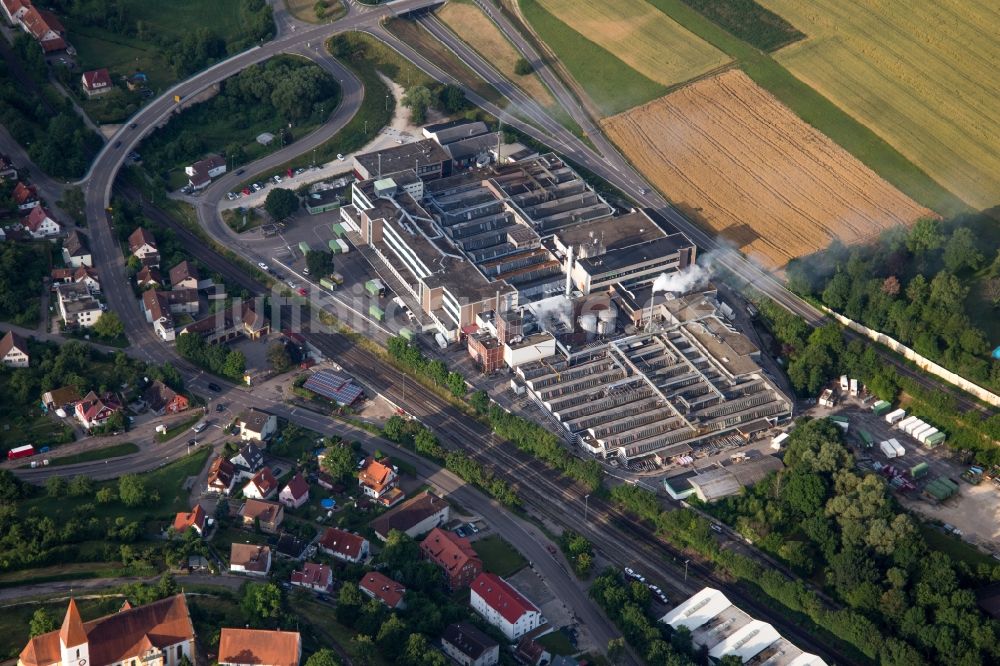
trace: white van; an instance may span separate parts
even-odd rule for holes
[[[192,428],[193,432],[197,434],[202,432],[208,427],[208,423],[203,421],[199,423]]]

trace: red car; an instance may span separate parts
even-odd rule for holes
[[[308,291],[304,288],[298,288],[297,293],[301,296],[306,296]]]
[[[249,187],[246,187],[242,189],[242,194],[246,196],[251,194],[251,191]]]

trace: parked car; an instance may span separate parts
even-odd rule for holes
[[[459,536],[460,537],[465,537],[466,533],[463,527],[459,527],[454,530],[455,534]]]
[[[475,524],[470,522],[467,526],[470,531],[474,534],[479,532],[479,530],[475,525]]]
[[[209,383],[207,386],[209,390],[215,392],[220,392],[222,388],[218,385],[214,383]]]
[[[120,147],[122,142],[119,140],[114,143],[113,148],[117,149],[118,148]]]
[[[265,271],[269,271],[269,268],[267,264],[263,262],[258,262],[257,266],[262,270]]]
[[[297,291],[298,295],[302,296],[306,296],[308,291],[304,288],[299,288]]]
[[[552,556],[556,556],[557,552],[557,549],[553,546],[550,544],[545,547]]]
[[[240,169],[235,172],[236,174],[237,175],[241,175],[245,173],[245,169],[240,168],[242,169]]]
[[[137,123],[134,122],[129,124],[129,129],[134,129],[137,127]]]
[[[222,413],[221,412],[225,411],[226,408],[224,404],[220,403],[217,403],[214,411]]]

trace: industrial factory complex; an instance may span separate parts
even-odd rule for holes
[[[758,348],[731,324],[732,309],[720,301],[706,271],[696,264],[697,249],[691,239],[647,209],[617,210],[555,154],[518,156],[529,151],[504,150],[479,122],[428,133],[429,139],[357,157],[351,205],[341,208],[342,220],[372,252],[382,273],[392,275],[402,286],[401,297],[418,304],[423,329],[448,342],[464,342],[483,372],[510,371],[515,392],[529,395],[566,429],[569,436],[594,455],[626,461],[651,456],[672,458],[728,437],[749,437],[791,417],[792,402],[761,372]],[[448,139],[478,146],[478,154],[463,150],[463,162],[451,161]]]

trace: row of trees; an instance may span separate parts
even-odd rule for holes
[[[985,332],[974,323],[985,320],[981,312],[974,318],[973,313],[984,308],[1000,314],[1000,249],[993,219],[985,215],[966,216],[945,224],[935,219],[920,220],[909,230],[898,228],[887,231],[875,244],[847,247],[837,244],[815,257],[790,263],[788,269],[789,285],[797,292],[820,300],[830,308],[899,340],[923,355],[939,362],[972,381],[1000,389],[1000,361],[990,359],[991,345]]]
[[[460,398],[466,395],[467,389],[464,378],[461,374],[454,372],[449,372],[445,363],[440,360],[430,360],[419,349],[404,338],[397,336],[389,339],[387,349],[390,357],[405,370],[424,378],[428,379],[438,386],[447,389],[453,396]]]
[[[232,379],[238,382],[242,380],[246,367],[246,359],[244,353],[238,350],[232,350],[221,344],[209,344],[198,334],[186,334],[177,337],[176,346],[178,353],[184,358],[214,374]]]
[[[401,104],[410,109],[411,121],[418,125],[425,123],[429,109],[436,109],[447,115],[453,115],[459,113],[468,108],[468,103],[461,88],[452,84],[433,84],[429,85],[418,85],[408,88],[404,93]]]

